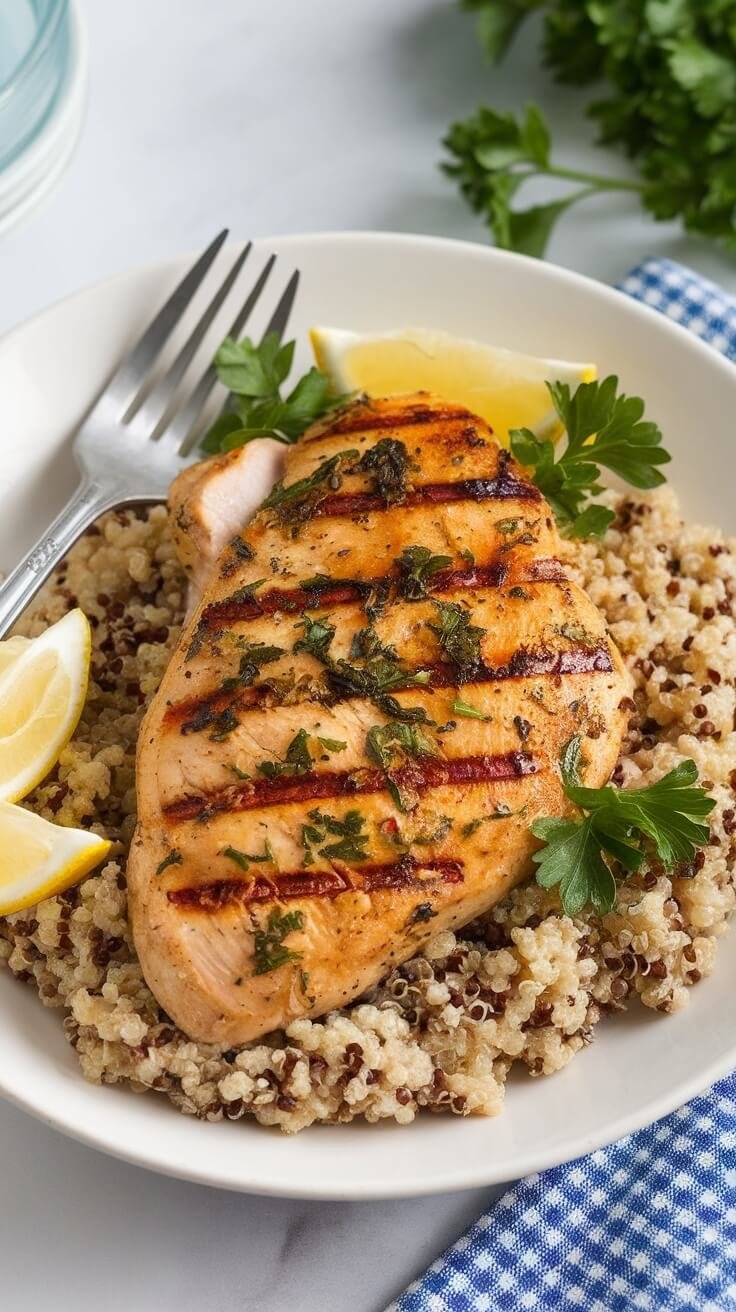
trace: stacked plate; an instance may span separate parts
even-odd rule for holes
[[[24,216],[51,188],[72,155],[82,123],[86,83],[86,46],[76,0],[0,0],[0,233]]]

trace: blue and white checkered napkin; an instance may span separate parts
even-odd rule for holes
[[[736,1073],[665,1119],[581,1160],[524,1179],[509,1191],[415,1283],[392,1306],[387,1312],[637,1312],[722,1312],[736,1308]],[[736,298],[675,262],[650,258],[627,276],[620,288],[681,323],[736,361]]]

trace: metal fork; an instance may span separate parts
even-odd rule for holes
[[[0,586],[0,638],[6,634],[51,572],[82,533],[104,512],[125,505],[166,500],[171,480],[196,457],[191,450],[193,430],[217,378],[214,366],[208,366],[180,408],[173,409],[174,398],[192,360],[234,284],[253,246],[247,243],[164,375],[150,387],[151,371],[162,350],[204,280],[228,235],[227,229],[220,233],[187,273],[128,355],[123,359],[77,431],[72,447],[81,477],[80,486],[40,540]],[[237,338],[259,300],[277,258],[271,254],[230,327],[230,335]],[[300,280],[298,270],[290,278],[263,333],[284,334]]]

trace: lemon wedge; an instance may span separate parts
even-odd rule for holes
[[[6,915],[32,905],[75,884],[104,860],[112,845],[95,834],[54,824],[20,806],[0,801],[0,915]]]
[[[91,646],[89,623],[81,610],[74,609],[34,640],[12,638],[0,644],[0,799],[13,802],[23,797],[48,773],[76,728],[85,700],[88,682]]]
[[[32,640],[19,636],[14,636],[0,642],[0,676],[14,662],[27,647]]]
[[[560,380],[574,386],[598,376],[595,364],[540,358],[471,340],[465,340],[440,331],[414,329],[371,335],[326,327],[314,327],[309,334],[318,367],[329,376],[337,392],[362,391],[374,396],[426,390],[466,407],[488,421],[497,440],[507,446],[509,429],[529,426],[539,437],[558,437],[561,429],[544,382]]]

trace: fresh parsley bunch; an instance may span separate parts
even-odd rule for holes
[[[544,58],[558,80],[576,85],[603,80],[610,92],[590,105],[589,112],[597,123],[601,142],[617,144],[640,166],[640,183],[576,172],[552,164],[548,132],[539,112],[531,106],[523,120],[485,108],[451,128],[445,143],[453,159],[444,167],[458,182],[473,208],[483,214],[497,244],[541,256],[556,220],[574,202],[598,191],[624,188],[639,191],[643,203],[656,219],[680,218],[688,230],[736,244],[736,0],[460,0],[464,8],[477,11],[479,35],[492,60],[502,57],[519,25],[532,10],[545,9]],[[537,173],[566,179],[583,185],[561,201],[512,212],[510,203],[524,179]]]
[[[668,463],[672,457],[661,445],[662,433],[654,422],[643,419],[644,403],[640,398],[617,393],[618,379],[612,375],[603,380],[580,384],[574,392],[563,382],[546,383],[553,405],[567,436],[563,450],[549,439],[541,439],[527,428],[514,430],[510,432],[511,450],[520,463],[529,469],[532,479],[550,502],[560,529],[565,536],[580,538],[602,535],[614,518],[614,512],[599,504],[586,504],[590,496],[599,494],[603,490],[598,480],[603,466],[637,488],[648,489],[661,485],[665,479],[658,466]]]
[[[599,915],[611,912],[616,900],[616,886],[611,861],[630,874],[638,870],[652,851],[668,870],[692,860],[696,848],[708,842],[709,828],[705,821],[716,803],[696,783],[698,775],[694,761],[687,759],[654,784],[640,789],[586,788],[579,785],[580,739],[576,737],[566,746],[562,763],[564,793],[583,812],[578,819],[538,818],[532,825],[532,832],[546,844],[535,856],[537,881],[544,889],[559,886],[564,913],[574,917],[589,903]]]
[[[261,437],[270,437],[288,444],[296,442],[306,428],[345,400],[333,394],[329,378],[315,367],[311,368],[283,398],[280,391],[291,370],[295,346],[294,340],[281,346],[279,335],[271,332],[257,345],[248,337],[239,342],[230,337],[223,341],[215,356],[214,363],[219,379],[230,391],[228,410],[211,425],[201,444],[206,453],[226,452]]]

